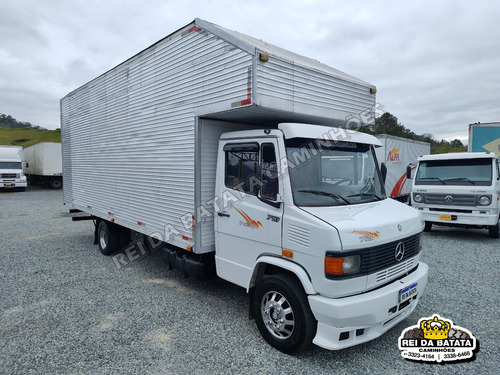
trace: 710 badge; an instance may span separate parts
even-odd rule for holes
[[[470,331],[461,327],[454,325],[451,320],[445,319],[436,314],[432,317],[420,319],[418,325],[409,327],[403,331],[399,339],[399,348],[402,352],[401,355],[406,359],[418,361],[439,362],[446,361],[450,362],[473,358],[475,352],[477,347],[475,338]]]

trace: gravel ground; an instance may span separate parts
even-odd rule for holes
[[[383,336],[368,343],[340,351],[327,351],[315,346],[295,357],[283,354],[268,346],[260,336],[254,322],[248,319],[248,301],[244,290],[220,279],[204,282],[184,278],[176,271],[168,271],[161,261],[158,253],[151,253],[118,270],[112,258],[102,256],[93,242],[93,222],[72,222],[62,202],[62,192],[30,186],[26,192],[0,192],[0,374],[333,374],[364,374],[369,373],[392,374],[497,374],[499,346],[499,240],[489,239],[485,230],[437,229],[425,234],[423,259],[430,267],[429,283],[418,307],[411,316]],[[471,331],[481,343],[475,361],[442,365],[412,362],[402,358],[397,343],[402,330],[417,323],[419,319],[436,313]]]

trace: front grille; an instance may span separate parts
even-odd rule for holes
[[[340,256],[359,255],[361,264],[359,271],[350,274],[338,275],[325,275],[330,279],[342,279],[362,276],[385,270],[377,275],[378,281],[386,279],[412,267],[413,263],[413,258],[420,253],[420,239],[421,233],[409,237],[373,247],[351,251],[343,253],[333,252],[328,252],[326,256]],[[401,242],[404,246],[404,254],[400,260],[396,259],[396,248]]]
[[[1,178],[14,178],[14,179],[18,177],[16,173],[4,173],[0,175]]]
[[[425,203],[432,204],[442,205],[444,204],[448,205],[463,206],[476,206],[476,195],[450,194],[425,194]],[[447,197],[451,197],[451,199],[444,199]]]

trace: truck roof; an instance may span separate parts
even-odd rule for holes
[[[494,159],[498,157],[494,153],[486,152],[463,152],[461,153],[449,153],[429,155],[421,156],[417,159],[418,161],[439,160],[453,160],[468,159],[489,158]]]
[[[182,32],[183,29],[191,26],[190,30],[202,29],[206,30],[220,38],[253,55],[259,52],[263,52],[273,56],[282,58],[287,61],[292,61],[296,64],[335,76],[343,80],[367,86],[375,89],[374,85],[308,57],[304,56],[298,54],[236,31],[227,29],[213,23],[203,20],[199,18],[195,18],[191,23],[170,34],[121,63],[82,86],[82,88],[120,66],[125,64],[136,57],[160,44],[165,40],[172,39]],[[77,90],[74,90],[65,96],[69,96]]]
[[[284,135],[286,139],[296,138],[317,139],[322,139],[336,141],[341,141],[366,144],[374,145],[376,147],[381,147],[382,145],[376,137],[368,134],[346,129],[339,127],[333,127],[301,123],[278,123],[278,128]],[[221,138],[226,139],[236,137],[241,138],[255,136],[255,132],[252,130],[246,130],[244,131],[235,131],[226,133],[221,136]],[[279,134],[277,130],[271,130],[271,134]]]

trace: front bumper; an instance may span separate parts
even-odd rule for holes
[[[27,182],[0,182],[0,188],[26,188],[27,186]]]
[[[496,225],[498,222],[498,214],[497,210],[485,209],[479,209],[475,208],[470,212],[460,212],[459,210],[455,211],[451,209],[448,211],[431,211],[426,208],[418,210],[422,213],[422,219],[425,221],[432,222],[438,224],[450,226],[455,225],[480,226],[487,226]],[[453,218],[452,220],[442,219],[448,217],[445,215],[449,215]]]
[[[415,308],[427,284],[428,266],[424,263],[420,262],[417,269],[406,277],[396,280],[381,288],[362,294],[349,297],[334,299],[316,295],[308,296],[310,306],[313,313],[318,322],[317,333],[312,343],[329,350],[337,350],[356,345],[377,338],[411,314]],[[418,282],[417,295],[406,302],[399,304],[399,291],[404,288]]]

